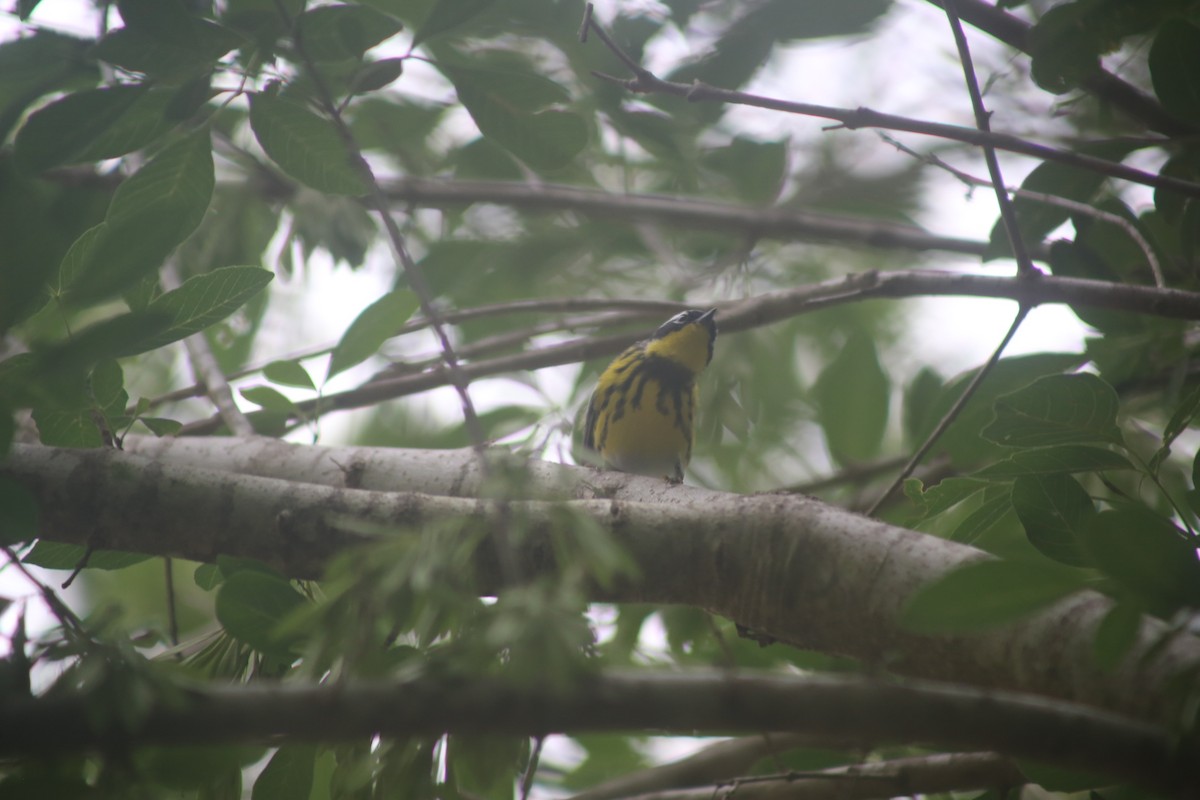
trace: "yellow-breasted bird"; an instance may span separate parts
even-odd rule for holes
[[[626,472],[666,477],[677,482],[682,481],[684,468],[690,460],[693,442],[697,400],[696,379],[711,361],[717,330],[715,319],[716,309],[684,311],[664,322],[650,337],[627,348],[602,373],[588,405],[583,442],[585,447],[597,453],[609,467]]]

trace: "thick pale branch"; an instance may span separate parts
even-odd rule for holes
[[[484,676],[471,679],[421,678],[391,683],[307,687],[263,686],[210,689],[151,703],[145,718],[124,728],[103,725],[84,697],[0,698],[0,753],[46,753],[142,744],[195,744],[287,740],[332,741],[382,736],[438,735],[445,732],[534,735],[563,731],[623,731],[649,728],[682,733],[736,729],[795,731],[838,743],[853,742],[864,748],[897,743],[994,750],[1067,767],[1087,769],[1181,794],[1200,787],[1200,763],[1187,748],[1178,749],[1164,729],[1073,704],[1005,692],[984,692],[924,682],[898,685],[853,678],[802,678],[740,671],[732,673],[673,675],[606,673],[582,677],[561,688],[543,681],[515,682]]]
[[[718,305],[721,330],[728,333],[751,329],[819,309],[867,299],[930,296],[955,296],[1011,299],[1031,307],[1046,304],[1061,304],[1110,309],[1177,319],[1200,320],[1200,293],[1150,286],[1128,285],[1094,280],[1037,275],[1020,278],[916,270],[889,272],[866,271],[842,278],[762,295],[726,305]],[[462,371],[469,380],[512,372],[546,368],[612,355],[631,344],[640,334],[630,333],[603,337],[590,337],[529,351],[463,364]],[[355,389],[296,404],[307,418],[331,411],[362,407],[448,385],[446,370],[439,369],[371,382]],[[186,424],[184,435],[212,434],[222,428],[219,416]]]
[[[638,565],[642,579],[592,592],[595,600],[686,604],[704,608],[795,646],[852,656],[899,673],[1063,698],[1158,722],[1173,721],[1178,710],[1171,682],[1200,661],[1200,642],[1184,635],[1162,644],[1163,626],[1147,618],[1123,663],[1107,672],[1093,656],[1096,630],[1112,603],[1096,593],[1080,592],[1023,621],[967,635],[918,635],[901,626],[900,614],[908,598],[926,584],[967,563],[988,557],[973,548],[872,520],[802,497],[780,495],[743,496],[667,484],[660,480],[538,462],[531,475],[531,496],[574,497],[564,503],[612,533]],[[479,467],[464,450],[427,456],[403,450],[337,450],[270,443],[255,457],[248,441],[242,457],[261,475],[324,461],[323,474],[340,485],[390,487],[389,493],[193,468],[203,442],[194,442],[172,463],[172,443],[159,444],[155,461],[127,453],[16,446],[0,472],[30,487],[39,501],[44,539],[209,561],[219,554],[258,558],[293,576],[317,577],[327,558],[360,539],[342,527],[347,517],[403,531],[431,524],[472,519],[488,525],[491,513],[478,505]],[[553,526],[562,522],[560,502],[514,499],[505,509],[530,525],[515,556],[522,575],[533,576],[554,568]],[[481,592],[494,593],[504,586],[491,546],[478,551],[474,569]],[[217,440],[211,452],[231,449],[228,441]],[[426,479],[414,474],[422,470],[437,474]]]

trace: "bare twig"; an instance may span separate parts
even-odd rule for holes
[[[404,237],[390,211],[388,202],[370,166],[365,159],[356,139],[339,110],[333,96],[318,67],[306,50],[299,28],[295,28],[293,37],[296,51],[312,78],[320,104],[329,117],[367,188],[367,202],[382,222],[391,248],[421,308],[440,344],[449,381],[459,396],[465,427],[474,446],[481,452],[485,444],[485,435],[469,393],[469,378],[462,370],[439,311],[433,303],[431,291],[421,269],[409,253]],[[292,20],[281,0],[274,0],[279,15],[290,24]]]
[[[1016,136],[881,113],[867,108],[848,109],[788,101],[714,87],[700,82],[685,84],[662,80],[640,67],[634,78],[624,79],[593,71],[596,77],[636,93],[663,94],[680,97],[693,102],[713,102],[744,105],[795,114],[835,120],[847,129],[880,128],[904,131],[982,146],[986,144],[996,148],[1068,165],[1136,183],[1173,190],[1187,197],[1200,197],[1200,183],[1193,182],[1147,172],[1115,162],[1032,142]],[[593,19],[590,27],[623,63],[629,59]]]
[[[937,441],[958,416],[977,391],[982,382],[996,365],[1005,349],[1026,317],[1031,307],[1023,302],[1019,308],[1010,327],[989,359],[979,370],[938,424],[909,460],[902,471],[865,513],[869,516],[873,516],[895,491],[899,488]]]
[[[238,436],[252,436],[256,433],[250,421],[237,405],[228,382],[209,345],[203,332],[188,336],[184,341],[195,380],[200,385],[216,407],[219,416],[231,433]],[[177,289],[181,284],[176,263],[171,258],[161,272],[161,279],[167,291]]]
[[[1015,211],[1007,192],[994,146],[985,142],[981,145],[999,206],[1000,214],[1017,263],[1018,275],[1029,276],[1036,272],[1021,234]],[[968,43],[957,14],[955,0],[941,0],[952,31],[958,52],[977,127],[982,133],[990,133],[989,113],[985,108],[975,73]]]
[[[1116,226],[1126,233],[1142,252],[1145,257],[1156,286],[1164,288],[1166,284],[1161,265],[1150,243],[1131,221],[1117,214],[1074,200],[1056,195],[1032,191],[1017,187],[1008,187],[1007,191],[1013,195],[1030,201],[1062,208],[1072,213],[1089,217]],[[884,132],[878,132],[879,136],[898,150],[932,166],[943,169],[970,187],[993,187],[991,182],[962,171],[934,155],[919,153]]]
[[[51,613],[58,621],[64,632],[82,637],[87,636],[84,626],[78,617],[58,596],[52,589],[37,578],[25,565],[13,549],[7,545],[0,545],[0,550],[14,567],[37,589]]]
[[[1122,111],[1130,117],[1167,136],[1186,136],[1200,134],[1200,126],[1179,119],[1171,115],[1153,97],[1101,68],[1082,79],[1081,84],[1085,90]],[[1029,38],[1030,24],[991,3],[980,0],[956,0],[956,5],[962,20],[1010,46],[1026,53],[1030,52]],[[932,6],[943,7],[942,0],[927,0]]]

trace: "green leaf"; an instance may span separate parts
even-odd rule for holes
[[[399,290],[388,293],[362,311],[344,333],[333,351],[327,373],[326,380],[360,363],[376,353],[385,341],[396,334],[399,329],[412,315],[419,305],[417,298],[411,291]]]
[[[1034,169],[1021,183],[1023,191],[1054,196],[1083,203],[1092,202],[1106,177],[1097,171],[1054,162],[1044,162]],[[1034,200],[1029,197],[1018,196],[1013,198],[1013,205],[1023,241],[1030,245],[1040,242],[1056,228],[1071,218],[1071,211],[1063,206]],[[1135,144],[1128,140],[1108,140],[1099,142],[1082,144],[1077,148],[1080,153],[1108,160],[1119,161],[1135,148]],[[1012,256],[1012,249],[1002,220],[997,220],[991,232],[983,260]]]
[[[1148,63],[1155,93],[1167,111],[1182,120],[1200,124],[1200,27],[1184,19],[1174,19],[1160,28],[1148,53]]]
[[[139,417],[139,421],[149,429],[156,437],[172,436],[176,435],[183,427],[182,423],[172,419],[152,417]]]
[[[1044,376],[1025,388],[998,398],[994,406],[995,418],[981,433],[984,438],[1002,445],[1022,447],[1032,447],[1087,442],[1123,443],[1117,424],[1118,397],[1112,387],[1096,376],[1088,374]]]
[[[250,121],[257,140],[267,154],[284,172],[304,184],[319,191],[337,194],[362,195],[367,189],[364,178],[355,166],[352,153],[339,135],[334,123],[315,114],[299,104],[270,93],[261,92],[250,95]]]
[[[986,481],[973,478],[963,478],[953,477],[944,479],[934,486],[926,490],[921,491],[920,482],[912,479],[905,484],[905,493],[918,507],[920,515],[919,519],[927,519],[944,512],[978,492],[994,486]]]
[[[1142,620],[1142,610],[1135,605],[1127,602],[1118,602],[1111,607],[1097,628],[1093,645],[1097,660],[1103,669],[1110,671],[1116,667],[1135,642]]]
[[[1085,530],[1097,513],[1090,495],[1071,477],[1065,473],[1018,477],[1013,485],[1012,503],[1031,543],[1042,553],[1055,561],[1072,566],[1085,566],[1088,561],[1081,549],[1080,542]]]
[[[316,752],[316,745],[297,744],[281,746],[272,756],[256,780],[251,795],[252,800],[307,800],[312,790]]]
[[[361,58],[365,52],[398,33],[404,27],[398,20],[368,5],[353,5],[333,4],[308,9],[296,19],[296,34],[298,44],[303,47],[305,55],[316,61],[336,61]]]
[[[167,146],[117,188],[100,231],[91,230],[84,234],[89,243],[83,265],[67,270],[72,253],[64,261],[62,282],[65,296],[75,302],[89,302],[122,290],[152,270],[159,268],[170,252],[196,229],[207,210],[214,186],[214,173],[209,132],[204,127]]]
[[[438,0],[417,29],[411,45],[414,49],[425,40],[459,26],[493,5],[494,0]]]
[[[984,560],[963,566],[922,587],[907,603],[901,621],[907,627],[920,633],[935,634],[968,632],[1015,621],[1031,614],[1086,586],[1085,573],[1045,563]]]
[[[865,333],[855,332],[837,355],[823,370],[812,391],[818,408],[817,419],[821,426],[832,457],[841,465],[861,463],[877,455],[887,426],[890,394],[890,382],[880,363],[873,340]]]
[[[269,380],[277,384],[315,390],[316,386],[308,372],[296,359],[291,361],[274,361],[264,367],[263,374]]]
[[[18,132],[15,145],[17,161],[26,170],[39,172],[53,167],[85,160],[91,148],[95,147],[109,129],[145,95],[149,88],[142,85],[118,85],[72,93],[34,112]]]
[[[555,170],[567,166],[588,142],[587,124],[579,114],[558,110],[537,110],[553,103],[565,102],[568,98],[566,91],[556,83],[539,75],[498,69],[490,70],[456,67],[442,67],[443,71],[453,82],[459,99],[466,108],[482,134],[518,157],[534,169]]]
[[[210,591],[222,583],[225,577],[218,566],[214,564],[201,564],[196,569],[194,573],[194,581],[198,587],[206,591]]]
[[[283,619],[304,604],[304,597],[284,579],[257,570],[243,570],[228,576],[219,590],[215,606],[217,620],[231,636],[265,654],[289,659],[294,641],[276,635],[275,630]]]
[[[191,277],[178,288],[158,297],[147,306],[146,312],[168,321],[165,327],[151,337],[130,346],[118,355],[128,356],[156,349],[201,331],[230,315],[274,279],[273,272],[256,267],[234,266],[220,268],[204,274]]]
[[[1011,492],[1006,486],[1000,492],[993,489],[985,490],[985,499],[981,505],[958,524],[949,537],[954,541],[969,544],[973,542],[997,524],[1013,507]]]
[[[1197,384],[1183,399],[1173,413],[1163,431],[1162,439],[1163,445],[1170,445],[1182,432],[1188,428],[1200,407],[1200,384]]]
[[[1085,445],[1061,445],[1015,452],[1010,457],[975,472],[973,477],[994,480],[1005,480],[1028,475],[1085,472],[1121,469],[1134,469],[1134,465],[1121,454],[1102,448]]]
[[[290,414],[300,411],[295,403],[277,390],[267,386],[259,385],[240,390],[239,393],[246,399],[268,410]]]
[[[6,476],[0,476],[0,544],[8,546],[31,540],[37,536],[39,511],[37,503],[27,487]]]
[[[163,30],[150,30],[128,25],[113,30],[104,36],[92,51],[94,57],[132,72],[142,73],[161,82],[177,84],[197,75],[212,71],[224,54],[246,43],[239,35],[213,22],[192,17],[184,13],[182,24],[170,28],[167,36]],[[173,5],[168,2],[162,2],[163,7]]]
[[[1099,55],[1102,46],[1086,19],[1087,8],[1085,3],[1066,3],[1047,10],[1029,32],[1029,51],[1032,59],[1031,74],[1038,86],[1047,91],[1062,94],[1075,88],[1084,80],[1100,69]]]
[[[40,540],[22,560],[25,563],[49,569],[70,570],[76,569],[86,554],[86,548],[76,545]],[[149,555],[109,550],[94,550],[87,560],[87,568],[106,570],[117,570],[143,562],[151,558]]]
[[[1200,567],[1195,544],[1169,520],[1143,507],[1131,506],[1100,513],[1088,525],[1081,538],[1084,550],[1092,563],[1107,575],[1130,591],[1154,613],[1169,614],[1181,607],[1200,607]]]
[[[733,189],[737,197],[748,202],[761,204],[770,203],[777,199],[787,176],[788,142],[784,140],[762,142],[736,136],[729,145],[713,149],[705,153],[701,163],[705,167],[720,174]]]

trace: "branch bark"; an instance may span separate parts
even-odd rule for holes
[[[1180,748],[1162,728],[1080,706],[1012,693],[979,691],[925,682],[897,685],[859,678],[805,678],[755,672],[675,674],[602,672],[580,676],[567,685],[482,675],[468,680],[440,676],[353,685],[222,687],[151,700],[140,719],[104,719],[87,697],[0,698],[0,754],[52,754],[126,746],[261,742],[274,740],[325,741],[454,733],[536,735],[560,731],[617,731],[652,728],[681,733],[735,729],[795,731],[836,743],[853,742],[864,747],[919,743],[941,747],[994,750],[1069,768],[1091,770],[1183,796],[1200,788],[1200,761],[1188,746]]]
[[[1176,289],[1040,275],[1021,278],[915,270],[888,272],[867,271],[824,282],[761,295],[727,305],[718,305],[722,332],[730,333],[755,328],[803,313],[867,299],[930,296],[966,296],[1015,300],[1032,308],[1044,304],[1061,304],[1110,309],[1174,319],[1200,319],[1200,293]],[[538,349],[464,364],[461,370],[469,380],[510,372],[545,368],[613,355],[635,341],[643,332],[580,339]],[[357,388],[296,403],[306,420],[334,410],[358,408],[448,385],[446,370],[438,369],[370,382]],[[182,435],[213,434],[221,429],[221,418],[215,416],[184,425]]]
[[[534,576],[555,568],[551,533],[564,502],[610,532],[636,562],[642,578],[593,591],[592,600],[684,604],[704,608],[797,647],[849,655],[900,674],[1031,693],[1078,702],[1144,720],[1173,725],[1178,716],[1178,681],[1200,662],[1200,641],[1188,635],[1166,638],[1162,624],[1145,618],[1133,646],[1121,664],[1106,672],[1093,656],[1096,631],[1112,602],[1097,593],[1082,591],[1020,622],[964,635],[917,635],[899,624],[904,603],[921,587],[960,566],[989,556],[973,548],[865,518],[808,498],[780,495],[744,496],[668,484],[655,479],[533,461],[527,499],[508,503],[514,518],[529,520],[530,529],[521,538],[518,575]],[[127,452],[70,450],[17,444],[0,472],[31,488],[41,508],[41,536],[50,540],[207,561],[219,554],[257,558],[294,577],[317,577],[329,556],[362,540],[343,527],[346,517],[398,531],[449,521],[491,519],[479,506],[480,468],[469,452],[318,448],[264,441],[132,442],[128,445],[156,455],[154,460]],[[482,594],[502,590],[504,575],[487,547],[478,550],[475,566]],[[221,450],[238,457],[254,475],[196,467]],[[262,476],[307,471],[327,484]]]

